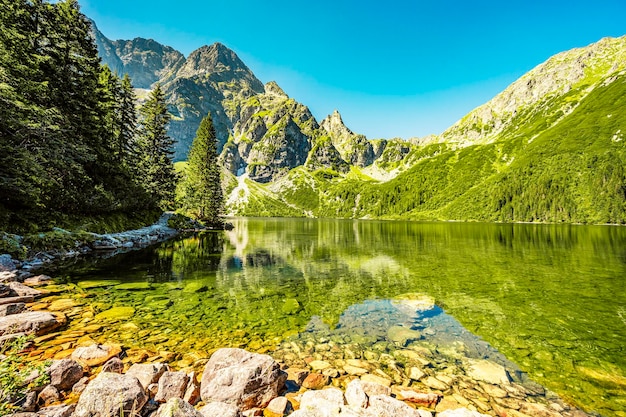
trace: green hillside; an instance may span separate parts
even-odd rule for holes
[[[626,180],[623,167],[626,160],[624,137],[626,128],[626,86],[626,73],[622,72],[590,86],[582,82],[566,93],[542,102],[543,111],[528,111],[528,115],[517,115],[523,123],[508,126],[493,142],[462,147],[452,143],[434,143],[414,149],[405,159],[417,162],[409,169],[388,182],[379,182],[351,173],[345,176],[327,169],[310,172],[304,169],[294,170],[284,179],[266,189],[264,194],[254,194],[255,207],[281,201],[302,208],[301,212],[318,217],[369,218],[392,218],[533,222],[626,223]],[[253,207],[247,207],[245,214],[268,214],[255,211]],[[297,210],[290,210],[292,215],[298,215]]]

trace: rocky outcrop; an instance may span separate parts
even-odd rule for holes
[[[161,44],[151,39],[137,38],[130,40],[108,40],[97,27],[96,23],[92,21],[92,34],[96,43],[102,62],[107,65],[115,72],[121,76],[127,73],[131,77],[134,87],[145,89],[150,88],[157,81],[163,82],[172,77],[185,61],[183,54],[170,47]]]
[[[340,173],[346,173],[350,171],[350,166],[341,156],[331,141],[326,135],[317,140],[310,152],[304,166],[313,171],[325,168],[329,168]]]
[[[232,404],[243,410],[266,406],[273,398],[277,397],[286,380],[287,375],[281,371],[280,367],[270,356],[251,353],[241,349],[220,349],[213,354],[204,369],[201,385],[201,397],[203,401],[208,403],[214,401]]]
[[[336,110],[321,122],[320,126],[330,137],[334,146],[338,151],[343,159],[350,164],[362,167],[370,166],[374,161],[375,157],[374,149],[371,143],[362,135],[355,134],[349,129],[345,125],[339,112]]]

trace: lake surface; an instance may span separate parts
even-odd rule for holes
[[[233,219],[234,231],[212,232],[162,243],[152,248],[73,266],[61,272],[67,281],[76,285],[76,304],[91,314],[73,318],[69,330],[81,328],[94,316],[103,326],[96,340],[118,339],[126,345],[184,353],[181,364],[192,364],[195,358],[207,357],[215,347],[234,346],[272,354],[286,344],[296,342],[309,332],[319,331],[374,345],[384,339],[391,326],[399,325],[420,331],[424,340],[441,351],[459,345],[468,357],[487,358],[520,369],[519,379],[529,377],[578,407],[603,415],[626,415],[626,228],[597,226],[396,222],[294,219]],[[432,299],[437,305],[423,314],[407,313],[405,303],[414,306]]]

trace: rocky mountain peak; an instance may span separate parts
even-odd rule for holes
[[[234,79],[245,80],[251,89],[259,93],[264,91],[263,85],[237,55],[235,52],[220,43],[215,43],[209,46],[206,45],[192,52],[187,59],[184,66],[177,73],[178,77],[190,78],[201,75],[222,74],[217,81],[229,81]]]
[[[290,98],[275,81],[271,81],[265,84],[265,90],[266,94],[271,95],[278,96],[284,98]]]
[[[341,115],[338,110],[335,109],[333,113],[325,118],[320,124],[321,127],[333,136],[341,137],[351,136],[355,134],[344,124]]]

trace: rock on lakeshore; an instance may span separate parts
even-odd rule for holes
[[[280,370],[280,366],[270,356],[252,353],[239,349],[227,348],[220,349],[213,354],[205,367],[201,383],[201,398],[206,403],[217,401],[232,404],[243,410],[266,406],[273,398],[277,397],[287,378],[287,374]]]
[[[38,335],[44,334],[53,330],[62,324],[57,318],[57,316],[47,312],[26,312],[22,313],[10,315],[4,317],[0,317],[0,335],[14,333],[34,333]]]
[[[148,400],[148,396],[139,382],[135,377],[114,373],[102,372],[90,383],[82,394],[72,417],[115,417],[138,414]]]

